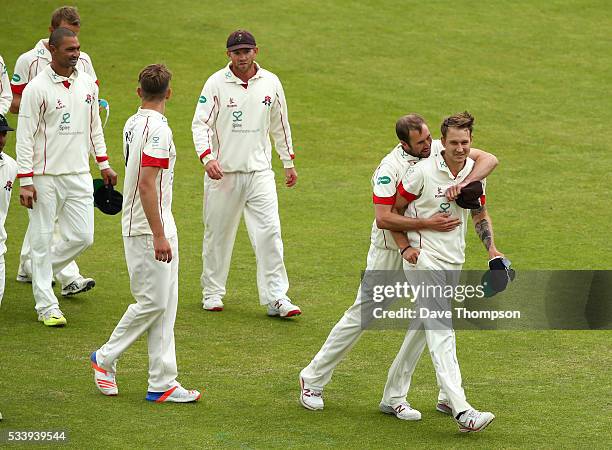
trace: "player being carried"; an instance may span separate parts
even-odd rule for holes
[[[366,271],[398,271],[402,269],[402,260],[401,249],[397,247],[389,230],[406,231],[428,230],[442,234],[449,234],[460,225],[460,220],[445,213],[434,214],[425,218],[421,217],[404,217],[392,212],[397,196],[398,186],[404,173],[417,162],[435,158],[444,149],[440,140],[432,140],[427,124],[420,115],[413,113],[402,117],[396,122],[396,133],[400,142],[382,161],[372,177],[373,199],[375,210],[375,220],[372,226],[371,242],[367,257]],[[303,406],[310,410],[324,409],[323,390],[331,379],[334,369],[363,333],[362,311],[373,305],[372,298],[363,297],[360,285],[355,302],[346,312],[330,333],[325,343],[310,363],[300,373],[301,394],[300,401]],[[497,166],[497,159],[492,155],[480,150],[474,149],[470,155],[474,169],[468,176],[457,183],[451,183],[446,193],[449,198],[454,198],[468,182],[479,180],[487,176]],[[421,416],[419,412],[408,407],[394,413],[398,418],[408,420],[418,420]],[[445,400],[446,394],[441,389],[440,398]]]
[[[439,188],[462,182],[470,177],[474,170],[474,163],[470,158],[474,118],[467,111],[446,118],[441,125],[443,151],[429,159],[416,164],[405,173],[398,188],[399,194],[394,208],[400,211],[405,210],[405,217],[431,217],[441,211],[447,212],[460,220],[460,226],[447,233],[426,229],[419,232],[393,233],[404,260],[404,272],[409,285],[456,287],[465,257],[465,235],[467,228],[468,210],[460,207],[456,201],[438,196]],[[468,403],[462,385],[461,375],[456,355],[456,342],[451,320],[427,317],[412,321],[403,344],[390,369],[381,404],[383,411],[398,415],[398,411],[413,410],[406,401],[412,375],[426,343],[431,355],[441,393],[436,409],[454,417],[461,432],[480,432],[496,418],[491,412],[479,412]],[[503,256],[494,245],[492,224],[485,205],[484,188],[476,196],[476,207],[470,211],[478,235],[484,244],[490,259]],[[418,296],[415,305],[416,310],[423,308],[445,312],[450,309],[452,299],[443,296],[444,289],[433,289],[428,297]]]

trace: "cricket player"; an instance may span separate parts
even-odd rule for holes
[[[0,115],[6,115],[9,110],[12,100],[12,96],[8,74],[7,68],[1,55],[0,56]]]
[[[414,165],[403,175],[395,208],[401,210],[405,208],[405,217],[431,217],[444,210],[460,220],[460,226],[447,233],[427,229],[416,232],[409,230],[406,235],[394,233],[397,244],[402,250],[404,273],[411,286],[456,286],[465,257],[465,234],[467,227],[468,210],[459,207],[456,202],[438,195],[439,190],[471,178],[475,163],[469,158],[471,154],[472,132],[474,119],[467,111],[446,118],[441,127],[443,151],[429,159]],[[455,336],[451,321],[427,316],[412,321],[404,342],[390,369],[381,404],[381,409],[397,410],[405,407],[412,374],[426,344],[430,352],[443,399],[439,399],[436,410],[453,415],[461,432],[476,432],[484,430],[496,417],[491,413],[478,411],[468,403],[461,382],[461,376],[456,354]],[[484,194],[480,199],[481,207],[470,211],[478,235],[484,244],[490,259],[501,256],[494,243],[491,220],[485,206]],[[415,308],[439,311],[449,311],[451,300],[432,290],[435,294],[416,299]]]
[[[442,141],[432,140],[428,127],[423,118],[417,114],[412,113],[400,118],[396,124],[396,133],[400,143],[381,161],[372,178],[375,219],[372,227],[371,242],[367,258],[367,271],[381,270],[398,271],[402,269],[402,251],[395,243],[389,230],[413,231],[428,230],[444,234],[451,232],[461,225],[459,220],[444,213],[434,214],[429,217],[404,217],[394,213],[392,209],[397,197],[397,189],[403,175],[411,166],[424,159],[440,153],[443,149]],[[334,327],[323,346],[307,367],[300,372],[301,393],[299,402],[309,410],[323,409],[324,405],[322,394],[324,388],[330,381],[334,369],[363,333],[362,312],[366,302],[372,303],[372,298],[362,298],[362,286],[360,286],[354,303]],[[474,149],[470,156],[475,162],[474,170],[463,180],[459,180],[456,185],[450,183],[447,195],[457,195],[466,182],[482,179],[492,172],[498,163],[495,156],[480,150]],[[399,410],[391,410],[398,418],[408,420],[420,420],[420,413],[406,404]],[[384,412],[390,412],[385,407]]]
[[[274,174],[272,165],[270,133],[274,139],[275,147],[284,167],[286,187],[293,187],[297,182],[290,128],[287,117],[287,107],[283,88],[277,76],[259,66],[255,61],[258,51],[254,36],[246,30],[237,30],[228,36],[227,47],[228,65],[214,74],[206,81],[197,105],[192,125],[194,143],[200,160],[205,167],[204,188],[204,214],[205,230],[203,242],[203,273],[201,279],[203,294],[203,309],[210,311],[221,311],[224,306],[222,300],[226,292],[226,284],[236,232],[243,213],[257,262],[257,280],[260,304],[267,306],[269,316],[289,317],[301,314],[300,308],[292,303],[287,295],[289,284],[283,258],[283,247]]]
[[[49,44],[52,61],[23,91],[18,122],[16,147],[21,204],[29,209],[32,255],[32,285],[39,320],[48,326],[62,326],[67,323],[52,289],[52,277],[93,243],[93,187],[89,167],[89,154],[94,155],[105,184],[116,184],[117,176],[109,164],[97,103],[98,87],[93,78],[77,69],[80,45],[76,33],[64,28],[58,28],[50,35]],[[53,242],[53,232],[56,220],[60,225],[62,239]]]
[[[115,377],[117,359],[144,333],[148,331],[149,375],[147,400],[158,402],[177,402],[182,403],[198,401],[201,396],[200,392],[183,388],[176,379],[178,375],[175,352],[174,329],[178,300],[178,236],[172,212],[172,191],[176,153],[171,130],[164,115],[166,102],[171,96],[170,80],[172,75],[164,65],[154,64],[146,67],[140,72],[138,94],[141,99],[141,106],[136,114],[129,118],[124,128],[124,154],[126,162],[122,219],[123,240],[131,287],[136,303],[129,306],[107,342],[90,356],[96,385],[103,394],[113,396],[119,394]]]
[[[23,91],[29,82],[35,78],[51,61],[48,39],[41,39],[33,49],[21,55],[17,60],[11,84],[13,96],[10,111],[15,114],[19,113]],[[83,277],[80,273],[79,268],[75,261],[71,261],[66,267],[56,274],[55,278],[62,284],[62,296],[71,296],[89,290],[95,286],[95,281],[91,278]],[[75,7],[65,6],[57,9],[52,13],[49,33],[60,27],[68,29],[78,35],[80,30],[80,15]],[[30,237],[30,228],[29,226],[22,244],[19,267],[16,279],[20,282],[31,283],[32,279],[32,271]],[[80,71],[88,74],[99,84],[90,58],[85,52],[81,52],[76,68]],[[56,229],[54,237],[54,244],[60,240],[60,232],[56,224]]]
[[[6,144],[8,131],[15,131],[9,125],[4,115],[0,114],[0,185],[4,188],[0,193],[0,306],[3,298],[5,283],[5,265],[4,256],[7,250],[6,244],[7,234],[4,226],[9,207],[13,184],[17,173],[17,165],[14,159],[2,152]]]

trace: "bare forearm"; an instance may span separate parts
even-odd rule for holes
[[[393,231],[391,231],[391,234],[398,248],[403,249],[409,246],[410,244],[408,239],[405,233],[401,232]]]
[[[9,111],[14,114],[18,114],[19,113],[21,98],[22,96],[19,94],[13,94],[13,96]]]
[[[142,206],[149,225],[154,236],[164,236],[164,231],[158,206],[158,195],[154,180],[141,180],[138,187]]]
[[[378,211],[376,215],[376,223],[378,228],[397,232],[403,232],[422,229],[427,226],[427,221],[424,219],[410,218],[401,214],[394,208],[393,210],[384,212]]]
[[[475,162],[474,168],[464,181],[467,184],[474,181],[480,181],[487,177],[495,169],[499,162],[495,156],[489,153],[476,149],[472,149],[470,156]]]
[[[488,252],[495,248],[494,238],[493,233],[493,228],[490,216],[486,210],[484,206],[477,210],[473,210],[472,217],[475,225],[475,229],[477,234]]]

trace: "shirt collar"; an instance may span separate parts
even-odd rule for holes
[[[230,68],[231,62],[229,62],[226,67],[224,74],[226,82],[229,82],[239,84],[245,84],[241,79],[234,75],[234,74]],[[260,65],[256,62],[254,62],[255,66],[256,66],[257,70],[256,74],[247,81],[250,82],[258,78],[262,77],[262,70]]]
[[[414,156],[405,151],[402,146],[399,142],[395,149],[397,157],[401,160],[406,161],[415,162],[420,160],[420,158]]]
[[[157,111],[150,109],[144,109],[140,106],[138,109],[138,114],[143,116],[150,117],[156,117],[160,119],[165,122],[167,122],[167,118],[162,114]]]
[[[446,163],[443,156],[443,150],[434,155],[436,165],[439,170],[447,173],[450,178],[454,180],[460,180],[464,178],[471,172],[474,162],[468,157],[465,162],[464,166],[459,172],[455,178]]]
[[[36,52],[36,56],[39,57],[43,58],[49,61],[51,61],[51,56],[50,52],[44,44],[48,44],[48,39],[42,39],[40,40],[39,40],[34,49]]]
[[[50,64],[46,67],[46,69],[48,74],[53,83],[64,83],[62,82],[67,81],[71,84],[75,81],[78,76],[78,71],[75,67],[72,73],[69,77],[65,77],[58,74],[53,70]]]

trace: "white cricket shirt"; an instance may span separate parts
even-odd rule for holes
[[[14,159],[2,152],[0,152],[0,255],[4,255],[7,249],[6,246],[7,233],[4,227],[10,204],[10,199],[13,186],[17,171],[17,165]]]
[[[8,111],[10,107],[12,100],[12,96],[9,78],[7,68],[1,55],[0,57],[0,114],[5,115]]]
[[[410,202],[405,213],[406,217],[421,218],[428,218],[439,212],[445,212],[461,220],[461,225],[449,232],[440,232],[427,229],[407,232],[407,236],[412,247],[422,249],[432,256],[446,262],[454,264],[463,264],[465,259],[465,235],[470,214],[468,210],[457,205],[455,201],[450,201],[446,198],[445,193],[447,188],[463,181],[473,169],[475,162],[468,157],[463,168],[455,178],[448,168],[441,152],[412,165],[404,175],[397,191]],[[484,205],[485,199],[483,194],[480,202]]]
[[[153,110],[139,108],[138,112],[129,118],[125,124],[123,136],[124,152],[126,163],[123,194],[122,229],[123,236],[153,235],[142,205],[138,188],[142,167],[159,167],[156,183],[158,199],[158,205],[166,238],[171,238],[177,234],[175,222],[171,211],[172,201],[172,190],[176,153],[172,133],[165,116]]]
[[[89,75],[75,70],[69,78],[57,75],[49,64],[36,78],[29,83],[23,92],[18,120],[16,150],[18,169],[18,177],[22,186],[32,184],[31,176],[89,173],[89,154],[93,154],[101,171],[109,166],[98,106],[98,87]]]
[[[11,81],[11,88],[13,93],[21,95],[27,84],[31,81],[47,66],[51,63],[51,54],[44,44],[48,44],[48,39],[41,39],[33,49],[19,56],[17,60]],[[81,51],[79,59],[76,68],[79,72],[84,72],[91,76],[96,83],[98,83],[97,77],[90,58],[87,53]]]
[[[232,73],[229,65],[212,75],[206,82],[199,98],[192,124],[193,138],[197,154],[204,165],[212,159],[217,159],[224,172],[250,172],[271,169],[271,146],[270,134],[274,140],[275,148],[285,168],[293,167],[294,156],[290,128],[287,116],[287,107],[284,92],[280,81],[277,76],[257,65],[257,72],[246,84]]]
[[[400,183],[405,172],[410,166],[421,160],[405,152],[399,143],[390,153],[383,158],[380,164],[374,173],[371,181],[373,190],[373,203],[377,204],[394,205],[396,198],[397,188]],[[398,248],[394,240],[390,231],[378,228],[374,219],[371,234],[371,243],[377,247],[390,250],[397,250]],[[433,140],[431,147],[431,155],[439,153],[443,148],[440,140]]]

